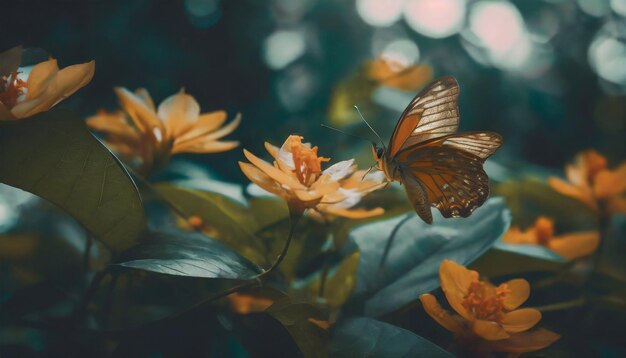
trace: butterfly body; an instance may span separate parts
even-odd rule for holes
[[[487,199],[489,193],[488,178],[483,168],[483,162],[501,146],[503,140],[499,134],[491,132],[474,132],[456,133],[459,123],[458,97],[459,89],[457,81],[452,77],[443,77],[429,85],[413,99],[398,121],[388,146],[381,148],[374,144],[373,151],[379,170],[383,171],[389,181],[397,181],[403,184],[408,197],[417,214],[427,223],[432,223],[431,205],[436,207],[444,217],[467,217]]]

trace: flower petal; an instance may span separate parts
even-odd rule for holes
[[[280,148],[277,147],[268,142],[265,142],[264,145],[269,154],[275,159],[274,164],[278,165],[279,169],[285,172],[291,172],[294,168],[294,164],[293,159],[291,153],[287,153],[288,157],[288,160],[281,156]]]
[[[164,128],[162,123],[158,118],[156,113],[152,110],[149,107],[142,98],[122,87],[116,87],[114,90],[118,97],[121,106],[129,115],[139,130],[150,137],[154,136],[154,128],[158,128],[162,133]]]
[[[435,297],[431,294],[422,294],[419,298],[426,313],[432,318],[439,324],[448,330],[452,332],[461,332],[463,329],[463,325],[456,319],[446,310],[442,308]]]
[[[442,289],[444,292],[449,303],[457,313],[470,322],[475,319],[465,308],[462,303],[468,292],[471,283],[478,280],[479,276],[476,271],[469,270],[463,266],[449,260],[443,260],[440,267],[439,274]]]
[[[475,320],[472,325],[472,329],[474,333],[483,338],[487,340],[492,341],[504,339],[511,337],[504,329],[501,325],[495,322],[491,321],[479,320]]]
[[[223,124],[227,118],[226,112],[222,111],[218,111],[200,115],[197,120],[192,127],[188,129],[185,133],[180,135],[176,137],[176,141],[183,142],[197,138],[213,132]]]
[[[537,244],[537,239],[535,234],[534,236],[534,230],[530,230],[523,232],[517,227],[511,227],[505,234],[502,239],[505,243],[512,244]]]
[[[504,330],[510,333],[516,333],[525,331],[531,328],[537,324],[541,319],[542,315],[538,310],[530,308],[525,308],[506,313],[502,321],[502,326]]]
[[[597,210],[597,205],[595,201],[590,192],[583,190],[579,187],[574,186],[558,178],[554,177],[550,177],[548,180],[548,184],[556,191],[562,194],[573,198],[585,204],[594,210]]]
[[[196,153],[201,154],[216,153],[231,150],[239,146],[239,141],[225,141],[205,140],[201,138],[197,142],[191,141],[188,142],[183,145],[174,145],[171,151],[172,154],[187,153]]]
[[[513,335],[508,339],[490,342],[490,346],[494,351],[514,353],[523,353],[536,351],[547,347],[559,339],[560,335],[548,330],[540,328],[531,332],[524,332]]]
[[[55,70],[55,74],[45,79],[41,79],[41,83],[35,86],[35,90],[31,91],[30,85],[32,72],[28,80],[28,90],[24,101],[13,107],[12,112],[16,117],[22,118],[30,116],[40,112],[46,111],[90,82],[94,74],[96,62],[92,61],[88,63],[69,66],[59,71],[56,67],[56,61],[54,64]],[[41,78],[47,75],[42,73]]]
[[[524,279],[514,279],[505,283],[507,287],[511,292],[505,296],[503,300],[503,304],[506,309],[510,311],[515,309],[525,302],[528,298],[530,294],[530,286],[528,282]]]
[[[308,188],[302,184],[295,178],[282,171],[257,157],[245,149],[244,150],[244,154],[249,161],[254,165],[264,172],[272,178],[280,183],[288,186],[292,189],[307,190]]]
[[[607,206],[607,210],[612,213],[618,213],[626,215],[626,197],[617,197],[610,199]]]
[[[549,241],[548,246],[549,248],[565,258],[570,260],[592,254],[598,247],[600,240],[599,233],[596,231],[589,231],[585,232],[580,232],[563,235],[558,236]]]
[[[17,46],[1,53],[0,54],[0,78],[9,74],[16,71],[20,65],[21,61],[22,53],[22,46]]]
[[[179,92],[165,99],[158,107],[157,115],[164,123],[169,140],[175,138],[181,135],[190,128],[198,119],[200,112],[200,106],[193,96],[186,94],[182,88]]]
[[[619,195],[626,191],[626,163],[622,163],[619,167],[612,171],[606,170],[600,171],[596,176],[594,182],[594,194],[599,198],[608,198]]]
[[[283,189],[281,185],[270,177],[265,173],[253,165],[248,163],[243,162],[239,162],[239,166],[246,177],[255,184],[265,190],[269,192],[285,198],[287,197],[287,192]]]
[[[343,217],[351,219],[360,219],[367,218],[384,214],[384,209],[379,207],[370,210],[364,209],[353,209],[339,208],[329,205],[328,206],[318,207],[317,206],[316,210],[335,216]]]
[[[329,175],[331,179],[336,181],[344,178],[353,172],[354,172],[353,164],[355,159],[350,159],[344,161],[338,162],[332,165],[323,171],[323,174]]]
[[[50,60],[39,63],[32,68],[28,76],[27,85],[28,90],[25,97],[26,100],[38,97],[44,92],[49,82],[58,73],[59,69],[57,65],[57,61],[54,59],[50,59]]]
[[[113,136],[123,140],[136,142],[141,140],[140,135],[136,129],[126,121],[125,115],[120,111],[110,113],[102,112],[87,118],[86,122],[89,128],[96,131],[106,134],[107,136]]]

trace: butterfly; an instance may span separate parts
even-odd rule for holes
[[[488,177],[483,168],[483,162],[503,144],[502,136],[493,132],[470,132],[456,133],[459,125],[459,110],[458,106],[459,86],[455,77],[447,76],[434,81],[416,95],[402,114],[395,127],[388,146],[379,147],[375,142],[372,147],[378,169],[384,173],[389,181],[399,181],[404,187],[407,195],[416,213],[428,224],[432,224],[431,206],[437,208],[444,217],[468,217],[475,209],[483,204],[489,195]]]

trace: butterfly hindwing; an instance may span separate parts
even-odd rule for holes
[[[436,80],[419,93],[411,102],[402,114],[395,128],[389,144],[389,154],[392,158],[402,149],[432,139],[455,133],[458,128],[459,122],[458,98],[459,92],[458,82],[453,77],[449,76]]]
[[[402,165],[403,178],[406,186],[409,176],[420,183],[426,194],[430,204],[438,209],[444,217],[468,217],[475,209],[483,204],[487,198],[489,193],[488,177],[483,168],[483,159],[471,153],[449,146],[431,146],[433,147],[420,148],[413,151],[407,156],[408,161]],[[406,187],[408,193],[410,187]]]
[[[432,224],[433,220],[428,196],[424,187],[414,175],[407,173],[406,175],[402,174],[402,181],[404,185],[405,191],[414,210],[427,224]]]

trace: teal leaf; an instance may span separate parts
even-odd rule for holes
[[[165,274],[182,276],[212,278],[239,279],[250,279],[262,272],[261,268],[219,242],[196,232],[168,231],[152,234],[144,241],[124,254],[122,260],[116,265],[125,267]]]
[[[405,329],[372,319],[364,317],[360,317],[347,320],[336,325],[331,342],[331,357],[427,357],[432,358],[454,356],[433,343]]]
[[[499,240],[494,246],[494,248],[501,250],[515,253],[526,256],[534,257],[540,259],[558,262],[565,262],[566,260],[555,252],[544,246],[539,245],[527,244],[510,244]]]
[[[463,265],[469,264],[495,243],[507,230],[511,221],[510,213],[501,198],[491,198],[468,218],[445,219],[434,210],[435,224],[427,225],[416,216],[403,224],[398,230],[384,265],[380,266],[382,256],[391,233],[404,216],[378,222],[360,227],[351,233],[351,238],[358,246],[361,254],[357,276],[356,295],[365,300],[364,311],[366,316],[379,316],[392,312],[417,299],[419,295],[431,291],[439,286],[438,271],[442,259],[449,259]]]
[[[77,220],[92,234],[112,250],[121,251],[133,246],[145,227],[145,218],[140,196],[136,186],[124,168],[113,154],[95,138],[90,133],[83,120],[73,113],[65,110],[52,110],[28,118],[0,123],[0,182],[25,190],[41,197],[57,205]]]

